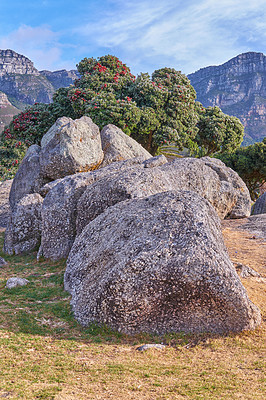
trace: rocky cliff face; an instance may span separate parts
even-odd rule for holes
[[[69,85],[73,84],[75,80],[79,78],[79,73],[75,70],[66,71],[68,70],[62,70],[51,72],[52,71],[43,70],[45,71],[40,71],[40,74],[47,78],[53,86],[55,90],[61,87],[68,87]]]
[[[76,70],[69,71],[63,70],[53,72],[47,71],[38,71],[34,66],[33,62],[26,57],[11,50],[0,50],[0,132],[3,130],[4,126],[10,122],[13,116],[18,113],[28,105],[31,105],[37,102],[44,103],[51,103],[54,92],[61,87],[66,87],[73,83],[79,76]]]
[[[245,135],[244,144],[249,144],[257,141],[261,141],[266,134],[266,57],[263,53],[248,52],[240,55],[219,66],[212,66],[204,68],[188,76],[197,93],[197,98],[205,107],[217,105],[227,114],[237,116],[241,121],[245,128]]]
[[[5,93],[1,92],[0,93],[0,135],[3,130],[5,125],[9,123],[12,119],[14,115],[18,114],[20,110],[15,107],[9,102],[8,98]]]
[[[5,93],[14,105],[18,105],[21,109],[26,105],[30,105],[36,102],[48,103],[52,102],[52,96],[56,89],[71,85],[78,76],[77,71],[67,71],[65,70],[52,72],[48,71],[42,71],[40,72],[34,67],[33,62],[26,57],[11,50],[0,50],[0,90]]]
[[[8,49],[9,50],[0,50],[0,75],[1,77],[7,74],[24,74],[39,75],[39,74],[38,70],[34,67],[33,62],[28,59],[28,58],[13,51]]]

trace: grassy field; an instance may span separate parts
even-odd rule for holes
[[[225,336],[172,334],[162,337],[155,337],[146,334],[130,337],[113,332],[105,327],[90,326],[86,329],[80,327],[75,321],[71,313],[70,297],[63,289],[64,262],[53,264],[47,261],[37,263],[35,254],[21,257],[17,256],[7,256],[0,252],[0,255],[8,261],[8,266],[0,267],[0,341],[1,351],[0,374],[0,398],[15,399],[117,399],[143,399],[152,400],[175,399],[265,399],[264,361],[265,325],[253,332],[247,332]],[[253,279],[248,290],[251,298],[262,310],[265,316],[265,284],[263,280]],[[11,290],[5,289],[6,280],[13,276],[25,277],[30,281],[29,285]],[[143,343],[163,343],[167,345],[164,350],[152,349],[141,353],[135,349]],[[3,233],[0,233],[0,248],[2,249]],[[255,253],[251,250],[254,259]]]

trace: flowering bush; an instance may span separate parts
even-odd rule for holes
[[[217,151],[230,151],[240,144],[243,132],[241,123],[234,117],[225,116],[219,109],[206,109],[200,104],[196,102],[196,92],[185,75],[178,71],[168,68],[157,69],[152,75],[141,73],[137,78],[131,73],[129,68],[116,57],[108,55],[96,59],[92,58],[84,58],[77,67],[81,77],[74,84],[67,88],[61,88],[55,93],[52,105],[36,104],[14,118],[0,139],[0,180],[7,176],[12,177],[22,159],[28,146],[34,143],[40,143],[41,138],[54,123],[58,117],[65,116],[75,119],[85,115],[89,116],[101,128],[110,123],[117,125],[126,133],[142,144],[150,153],[155,154],[160,146],[170,144],[180,150],[184,147],[196,155],[212,154]]]
[[[81,77],[68,92],[68,97],[77,116],[88,115],[102,128],[105,124],[112,123],[118,126],[139,142],[154,155],[161,144],[173,143],[181,149],[185,146],[190,147],[193,139],[198,131],[196,125],[198,118],[195,109],[195,102],[196,94],[187,77],[174,69],[164,68],[154,72],[151,79],[149,74],[141,74],[136,78],[131,74],[130,69],[117,58],[109,55],[97,59],[91,58],[82,60],[78,66]]]

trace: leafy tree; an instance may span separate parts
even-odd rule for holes
[[[205,108],[198,103],[199,120],[197,124],[198,130],[195,140],[199,147],[198,155],[203,156],[211,156],[217,153],[230,153],[238,148],[243,140],[244,128],[238,118],[224,114],[218,106]]]
[[[91,58],[82,60],[78,66],[78,70],[81,76],[73,88],[69,90],[68,96],[77,115],[89,115],[101,128],[108,123],[116,124],[128,134],[138,141],[148,150],[154,154],[160,145],[164,143],[173,143],[181,149],[185,146],[191,146],[193,139],[197,132],[196,122],[198,118],[195,108],[195,102],[196,94],[187,77],[174,69],[164,68],[154,72],[151,79],[149,74],[141,74],[136,78],[131,74],[130,69],[117,58],[109,55],[97,59]]]
[[[258,143],[245,147],[241,147],[231,154],[229,153],[222,154],[218,156],[226,165],[230,167],[234,170],[239,174],[246,184],[251,194],[251,197],[254,201],[259,195],[259,189],[262,184],[266,182],[266,138],[264,138],[262,142]]]
[[[40,142],[41,138],[59,117],[66,116],[75,119],[87,114],[101,128],[107,124],[114,124],[140,143],[151,153],[155,154],[160,146],[167,144],[176,146],[179,151],[187,147],[191,154],[208,155],[218,152],[231,151],[242,142],[243,127],[236,118],[227,116],[216,107],[206,109],[195,101],[196,94],[187,77],[174,69],[164,68],[156,70],[152,75],[141,73],[137,78],[131,73],[129,68],[116,57],[109,55],[97,58],[85,58],[76,66],[81,76],[74,84],[67,88],[60,88],[54,95],[52,104],[36,104],[14,118],[0,139],[0,179],[13,176],[29,145]]]

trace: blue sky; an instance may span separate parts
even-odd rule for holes
[[[266,0],[260,0],[124,0],[83,1],[79,0],[41,0],[37,1],[19,0],[0,0],[0,49],[11,49],[30,58],[38,70],[45,69],[54,70],[75,68],[77,63],[85,57],[97,57],[107,54],[115,55],[128,65],[135,74],[142,72],[150,72],[166,66],[174,68],[188,74],[208,65],[218,65],[243,52],[253,51],[266,53]]]

